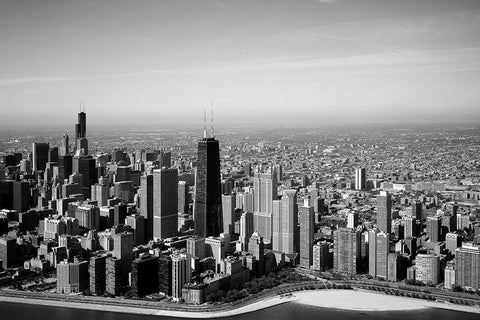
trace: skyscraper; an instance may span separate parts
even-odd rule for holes
[[[82,111],[82,112],[78,113],[78,122],[75,126],[75,143],[76,151],[78,151],[81,149],[85,150],[84,151],[84,155],[88,155],[88,141],[86,137],[86,113]]]
[[[184,181],[179,181],[178,184],[178,213],[188,213],[189,211],[189,205],[190,201],[189,192],[189,185]]]
[[[379,196],[377,196],[377,226],[379,230],[389,234],[391,233],[391,209],[392,205],[391,194],[385,191],[381,191]]]
[[[390,235],[382,231],[373,230],[369,232],[369,274],[373,277],[377,277],[387,279],[388,273],[388,257],[390,246]]]
[[[32,151],[33,171],[35,172],[40,171],[44,171],[46,167],[46,163],[48,162],[49,143],[33,143],[32,146]]]
[[[236,206],[236,195],[234,194],[231,194],[227,195],[222,195],[222,202],[223,224],[223,231],[224,233],[233,234],[234,232],[234,213]]]
[[[360,266],[360,262],[359,264],[361,253],[361,232],[355,230],[351,228],[340,228],[334,232],[334,270],[338,272],[345,272],[352,275],[356,274]]]
[[[263,237],[264,241],[270,243],[272,240],[272,225],[273,201],[278,199],[277,186],[277,178],[276,169],[272,167],[269,168],[263,173],[258,166],[254,173],[254,177],[253,181],[254,185],[254,227],[261,237]]]
[[[254,231],[253,218],[253,213],[249,211],[245,212],[243,212],[240,219],[240,242],[241,242],[243,246],[243,250],[248,251],[248,242],[250,238]]]
[[[157,239],[165,239],[176,235],[178,228],[178,170],[174,169],[163,168],[153,170],[153,237]]]
[[[206,138],[206,131],[203,139],[198,142],[198,150],[195,187],[194,218],[195,228],[195,232],[199,237],[217,236],[221,233],[223,228],[222,211],[220,175],[220,166],[219,143],[214,137]]]
[[[69,154],[69,138],[68,134],[63,134],[62,136],[61,145],[59,149],[59,156],[64,156]]]
[[[189,254],[174,254],[171,256],[172,266],[172,296],[175,300],[179,300],[182,296],[182,289],[185,284],[190,282],[191,276],[191,258]]]
[[[78,113],[78,121],[76,125],[75,123],[75,140],[79,139],[80,138],[85,138],[86,136],[86,113],[82,111]]]
[[[279,251],[289,254],[298,253],[299,249],[296,236],[298,221],[298,215],[297,194],[296,190],[284,190],[283,192],[282,199],[273,201],[273,221],[272,244],[272,250]]]
[[[364,168],[356,168],[355,171],[355,189],[358,190],[365,190],[366,188],[366,169]]]
[[[455,276],[456,278],[455,283],[463,287],[470,287],[476,290],[480,289],[480,247],[470,244],[464,244],[461,248],[457,248],[455,252],[456,260],[456,272]]]
[[[315,217],[313,207],[309,206],[308,207],[308,200],[300,209],[299,219],[300,227],[300,264],[302,267],[309,268],[313,263],[313,245],[314,237]]]
[[[440,236],[441,238],[441,217],[439,216],[428,216],[426,220],[426,232],[428,237],[431,242],[437,242],[441,241]]]
[[[153,175],[145,175],[141,177],[141,184],[140,191],[141,189],[140,210],[141,214],[145,220],[145,226],[147,242],[153,239]]]

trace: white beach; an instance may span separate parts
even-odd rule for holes
[[[369,311],[402,311],[419,310],[429,308],[439,308],[458,311],[476,313],[480,313],[480,307],[474,307],[445,303],[433,302],[424,300],[394,296],[362,290],[312,290],[308,291],[293,292],[292,296],[282,298],[278,296],[268,297],[263,299],[241,307],[224,311],[198,312],[179,311],[161,310],[149,308],[127,306],[117,305],[119,306],[93,304],[73,302],[44,300],[24,298],[20,299],[16,297],[0,296],[0,301],[72,308],[125,313],[191,318],[215,318],[232,316],[255,311],[285,303],[296,303],[313,306],[346,310]],[[117,302],[121,303],[121,299]]]

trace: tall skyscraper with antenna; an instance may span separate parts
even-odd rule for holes
[[[86,137],[86,117],[85,108],[81,106],[81,110],[78,114],[78,122],[75,126],[75,150],[77,151],[81,149],[85,150],[83,151],[86,156],[88,153],[88,141]]]
[[[198,151],[195,184],[194,219],[195,227],[195,234],[201,237],[218,236],[223,230],[222,202],[221,195],[220,168],[219,141],[215,139],[213,127],[213,107],[212,110],[212,117],[211,136],[207,138],[206,121],[206,112],[204,112],[204,138],[198,142]]]

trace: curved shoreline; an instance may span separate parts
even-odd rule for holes
[[[360,290],[315,290],[299,291],[292,293],[292,296],[283,298],[279,296],[268,297],[258,300],[246,305],[228,310],[198,312],[165,310],[146,307],[136,306],[90,304],[81,302],[64,301],[62,300],[57,301],[28,298],[21,298],[4,295],[0,295],[0,302],[6,302],[32,304],[48,306],[111,312],[126,313],[145,315],[154,315],[172,317],[195,318],[216,318],[233,316],[239,314],[252,312],[290,302],[314,306],[321,308],[330,308],[342,310],[349,310],[373,312],[390,311],[405,311],[418,310],[430,308],[446,309],[456,311],[474,313],[480,314],[480,307],[465,306],[448,303],[433,302],[425,300],[411,298],[391,296],[366,290],[358,289]],[[371,305],[373,301],[376,305]],[[348,304],[344,303],[348,300]]]

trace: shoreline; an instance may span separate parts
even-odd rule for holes
[[[459,305],[448,303],[435,302],[413,298],[392,296],[363,289],[351,290],[334,289],[330,290],[312,290],[292,292],[292,296],[288,297],[273,296],[263,298],[243,306],[227,310],[213,311],[176,311],[137,306],[91,304],[87,302],[77,302],[60,300],[56,301],[31,298],[22,298],[5,295],[0,295],[0,302],[5,302],[30,304],[77,309],[145,315],[153,315],[171,317],[194,318],[216,318],[227,317],[252,312],[286,303],[295,303],[317,307],[351,311],[377,312],[396,311],[406,311],[421,310],[431,308],[444,309],[454,311],[480,314],[480,307]],[[344,302],[348,300],[348,306]],[[373,300],[375,305],[371,304]]]

